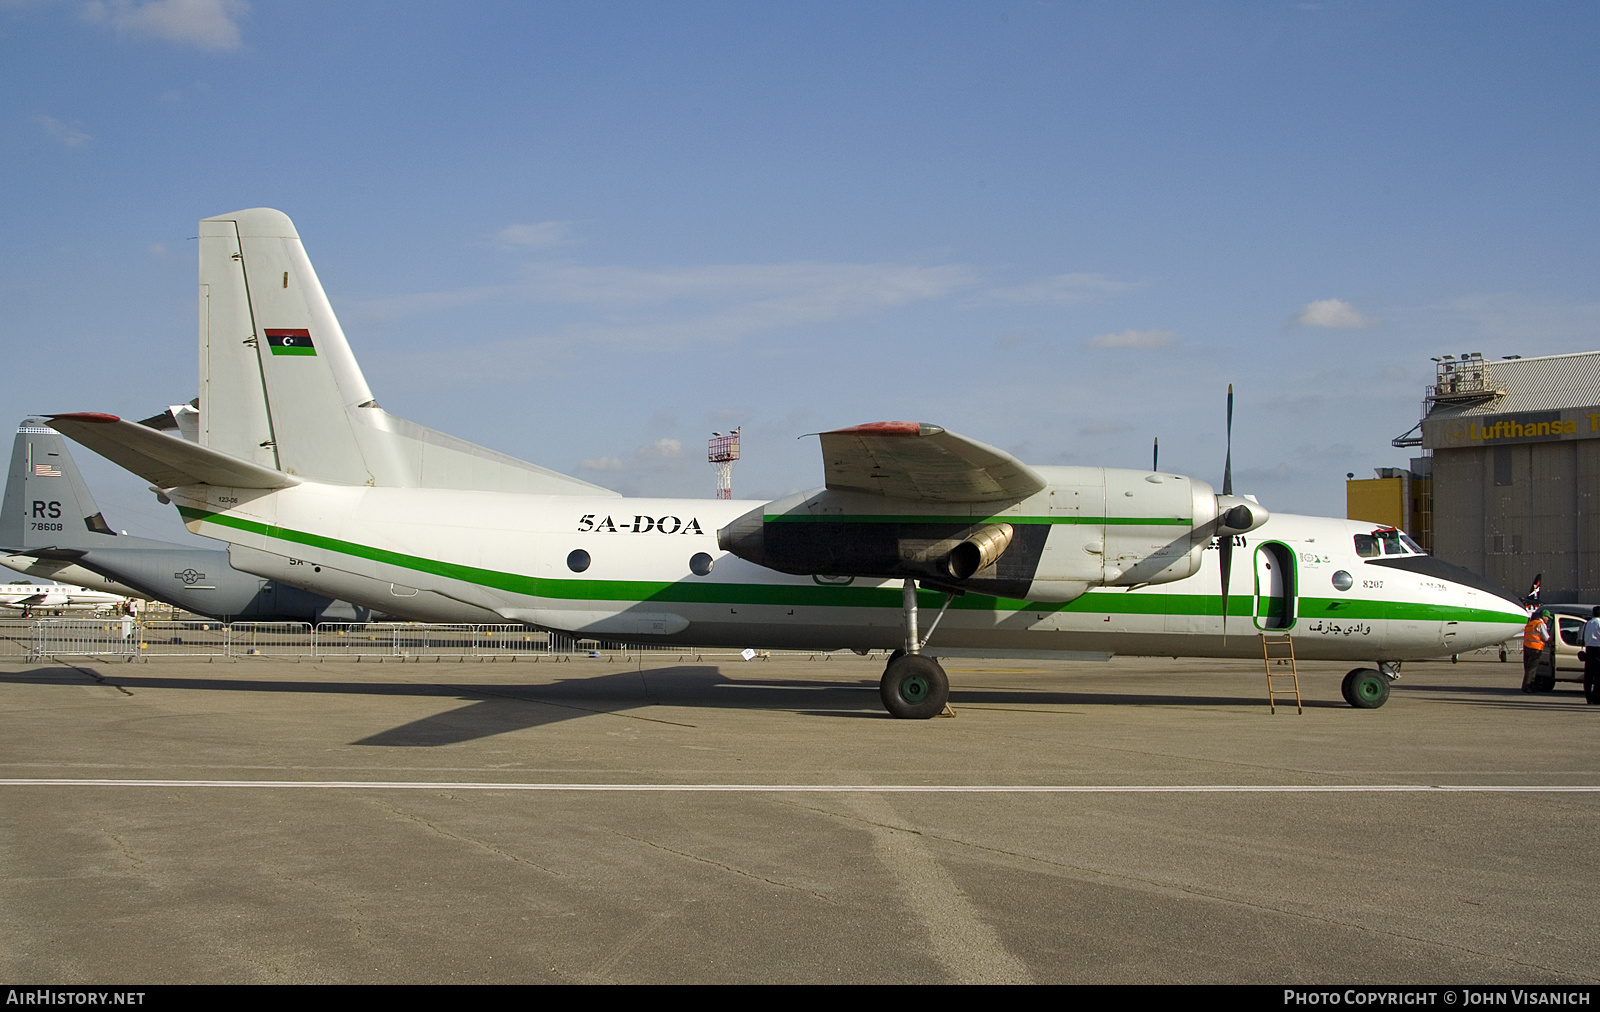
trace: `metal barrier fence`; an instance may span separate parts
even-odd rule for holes
[[[34,621],[19,619],[0,619],[0,660],[13,659],[23,659],[32,656],[36,633]]]
[[[773,655],[770,651],[711,650],[671,645],[645,645],[578,638],[566,633],[547,633],[516,624],[490,625],[394,623],[223,623],[207,620],[142,622],[133,618],[45,619],[0,623],[0,658],[36,659],[63,656],[108,657],[128,661],[156,656],[164,659],[258,657],[335,659],[462,660],[565,660],[580,656],[614,659],[645,655],[655,658],[705,659],[718,657],[764,659]],[[781,655],[827,659],[827,651],[780,651]]]

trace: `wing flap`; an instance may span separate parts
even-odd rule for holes
[[[295,477],[109,414],[89,413],[47,415],[51,427],[148,481],[159,488],[198,484],[247,489],[278,489],[291,487],[301,483]]]
[[[1048,483],[1027,465],[1001,450],[923,422],[878,422],[820,433],[827,488],[865,492],[892,498],[936,502],[978,502],[1017,501],[1042,491]]]

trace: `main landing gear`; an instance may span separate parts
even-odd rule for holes
[[[1399,662],[1379,662],[1379,668],[1358,668],[1347,673],[1342,682],[1341,691],[1344,698],[1352,707],[1367,709],[1382,707],[1389,698],[1391,682],[1399,678]]]
[[[887,711],[896,718],[911,719],[928,719],[947,713],[949,686],[946,674],[936,659],[922,655],[919,651],[927,642],[927,638],[919,637],[917,622],[916,583],[908,578],[904,583],[902,602],[905,626],[905,646],[891,655],[880,683],[880,696]],[[928,632],[930,637],[944,613],[943,608]],[[944,602],[947,609],[953,595]]]

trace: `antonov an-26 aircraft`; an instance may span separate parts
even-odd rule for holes
[[[944,712],[949,688],[939,656],[1106,657],[1113,654],[1261,657],[1259,634],[1292,635],[1299,658],[1367,662],[1344,679],[1344,696],[1358,708],[1380,706],[1400,659],[1444,655],[1502,642],[1522,627],[1526,613],[1516,599],[1462,569],[1424,555],[1400,532],[1346,520],[1270,514],[1252,498],[1233,495],[1227,467],[1221,495],[1204,481],[1152,470],[1028,466],[1004,452],[925,423],[885,422],[821,434],[827,487],[774,502],[630,498],[436,432],[384,412],[369,389],[290,219],[274,209],[251,209],[200,222],[199,428],[194,442],[104,414],[51,415],[53,427],[150,481],[159,496],[177,505],[190,531],[227,542],[236,568],[385,612],[433,622],[515,621],[548,630],[645,643],[894,651],[881,682],[883,704],[896,717],[926,718]]]

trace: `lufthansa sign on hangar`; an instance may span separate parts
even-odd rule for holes
[[[1554,410],[1429,418],[1422,421],[1423,446],[1429,449],[1448,449],[1510,444],[1600,438],[1600,406]]]

